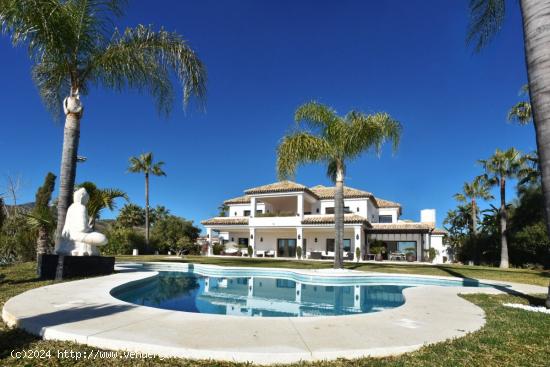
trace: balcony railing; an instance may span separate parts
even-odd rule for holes
[[[287,211],[274,211],[276,212],[258,213],[257,212],[256,217],[291,217],[299,215],[295,212]]]

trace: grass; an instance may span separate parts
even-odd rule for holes
[[[487,316],[487,323],[483,329],[459,339],[452,340],[421,348],[419,351],[395,357],[381,358],[365,358],[354,360],[341,360],[329,362],[301,363],[289,365],[295,367],[384,366],[500,366],[547,366],[550,359],[550,316],[539,313],[532,313],[502,306],[503,302],[542,304],[544,299],[543,295],[524,297],[519,297],[508,295],[480,295],[463,296],[468,300],[483,308]],[[101,367],[122,366],[135,367],[156,366],[197,367],[216,366],[239,367],[247,364],[223,362],[186,360],[173,358],[167,359],[127,359],[113,358],[77,360],[73,358],[60,358],[57,351],[70,351],[90,354],[97,349],[68,342],[45,341],[19,330],[7,328],[5,324],[0,324],[0,366],[94,366]],[[23,291],[51,283],[47,281],[36,281],[34,263],[20,264],[0,267],[0,301],[2,305],[9,298]],[[10,356],[11,350],[42,350],[51,352],[51,358],[43,359],[15,359]],[[222,259],[225,264],[258,266],[258,261],[253,259]],[[316,267],[326,267],[331,265],[307,262],[303,266]],[[516,275],[522,279],[531,279],[520,272]],[[291,262],[279,262],[281,266],[290,267]],[[276,260],[265,265],[274,266]],[[368,264],[364,270],[373,270]],[[388,271],[384,266],[382,271]]]
[[[364,271],[442,276],[454,276],[464,278],[470,278],[523,283],[545,286],[550,282],[550,270],[506,269],[501,269],[492,267],[453,265],[396,264],[383,262],[358,264],[350,262],[345,264],[345,268]],[[164,255],[146,255],[142,256],[118,256],[116,261],[132,261],[145,262],[149,261],[170,262],[188,262],[229,266],[270,267],[283,268],[319,269],[332,267],[332,262],[308,261],[286,261],[275,259],[270,259],[239,257],[218,257],[188,256],[182,259],[177,259],[173,257],[169,259]]]

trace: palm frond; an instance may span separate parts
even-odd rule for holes
[[[527,101],[517,102],[509,111],[507,117],[509,122],[516,122],[522,125],[526,125],[532,121],[532,114],[531,103]]]
[[[302,105],[296,110],[294,118],[297,123],[302,123],[314,129],[321,129],[323,131],[339,120],[339,118],[333,109],[315,101],[310,102]]]
[[[282,179],[293,177],[298,166],[302,164],[314,162],[326,161],[330,159],[332,152],[331,148],[327,141],[321,138],[305,132],[298,132],[284,137],[279,145],[277,149],[277,173],[279,178]]]
[[[349,124],[349,131],[346,137],[345,151],[347,156],[352,158],[360,154],[364,151],[373,148],[378,155],[383,145],[386,141],[390,140],[394,151],[398,149],[402,128],[401,124],[386,113],[377,113],[368,115],[356,111],[352,111],[345,117]]]
[[[122,33],[116,31],[108,45],[103,49],[99,50],[92,55],[84,73],[86,77],[98,84],[121,91],[128,87],[150,93],[156,101],[159,112],[168,114],[173,104],[173,92],[170,77],[172,71],[179,80],[183,90],[183,103],[185,107],[193,95],[202,107],[206,96],[206,69],[196,54],[179,34],[162,30],[154,31],[151,26],[140,25],[134,28],[128,28]]]
[[[501,28],[504,21],[505,13],[505,0],[470,0],[469,6],[470,14],[470,19],[466,39],[467,44],[473,45],[475,52],[481,51],[495,36]]]

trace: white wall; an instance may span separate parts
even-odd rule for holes
[[[251,204],[232,204],[230,205],[229,206],[229,213],[228,213],[230,217],[237,216],[244,216],[244,211],[249,210],[251,210]],[[262,203],[257,202],[256,205],[256,210],[260,210],[265,213],[266,206]]]
[[[452,261],[452,257],[450,253],[448,251],[448,247],[444,245],[443,240],[444,235],[436,235],[432,234],[431,237],[431,247],[435,249],[437,252],[437,254],[433,262],[439,264],[443,263],[443,257],[447,257],[447,262],[451,262]]]
[[[399,208],[379,208],[378,211],[378,216],[386,215],[391,215],[392,217],[392,223],[397,223],[398,219]],[[376,218],[376,222],[378,222],[378,217]]]

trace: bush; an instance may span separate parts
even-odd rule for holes
[[[219,243],[213,245],[213,254],[216,255],[221,255],[225,248],[225,246],[223,244]]]
[[[297,255],[298,259],[301,259],[302,257],[302,247],[300,246],[298,246],[296,250],[297,251]]]
[[[132,254],[132,249],[137,248],[140,253],[144,253],[146,248],[145,238],[143,234],[139,233],[134,228],[128,228],[116,225],[112,225],[106,233],[108,244],[100,247],[100,250],[103,255],[128,255]]]
[[[186,248],[189,248],[196,240],[200,232],[200,229],[194,226],[192,222],[176,216],[170,215],[165,218],[156,222],[152,227],[151,233],[151,237],[156,243],[157,248],[160,252],[165,253],[168,251],[173,251],[177,252],[180,245],[179,244],[187,243]]]
[[[5,219],[3,227],[0,230],[0,263],[7,263],[15,261],[31,261],[36,259],[36,245],[37,231],[30,226],[26,217],[22,215],[12,215]]]

